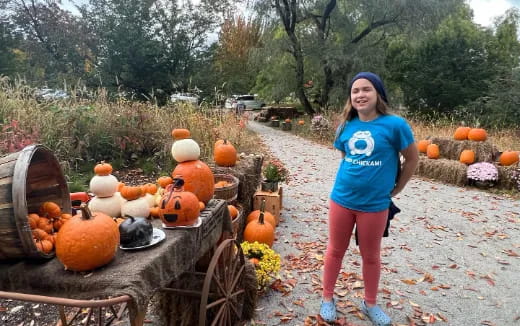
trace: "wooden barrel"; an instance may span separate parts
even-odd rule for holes
[[[54,253],[46,254],[37,249],[33,240],[32,233],[28,220],[28,213],[37,213],[41,204],[46,201],[52,201],[59,205],[63,212],[71,213],[70,195],[66,181],[58,161],[49,149],[41,145],[31,145],[18,152],[7,155],[0,158],[0,260],[21,259],[26,258],[35,259],[50,258],[54,257]]]

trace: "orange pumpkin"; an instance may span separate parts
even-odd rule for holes
[[[246,221],[246,225],[252,222],[253,221],[258,220],[259,217],[262,212],[262,204],[260,208],[261,209],[252,211],[247,217]],[[275,229],[277,225],[276,222],[276,218],[270,212],[266,211],[265,212],[265,207],[264,210],[264,221],[272,225],[274,229]]]
[[[28,215],[28,219],[30,228],[33,229],[37,228],[38,221],[40,218],[38,214],[37,214],[32,213]]]
[[[199,205],[200,211],[204,210],[206,206],[203,202],[199,201]]]
[[[223,143],[215,147],[214,154],[214,160],[217,165],[227,167],[236,166],[237,152],[235,148],[231,143],[226,140],[225,139]]]
[[[159,216],[165,225],[170,227],[175,226],[181,226],[194,225],[200,214],[199,199],[192,193],[183,189],[184,181],[180,178],[175,178],[174,181],[173,190],[169,192],[162,197],[159,212]]]
[[[103,162],[99,163],[100,164],[95,165],[94,170],[95,173],[100,176],[105,176],[111,174],[113,170],[111,164]]]
[[[262,202],[259,216],[257,220],[254,220],[247,224],[245,228],[243,233],[243,237],[244,241],[252,242],[256,241],[260,243],[264,243],[271,247],[273,246],[275,236],[274,231],[274,227],[269,223],[265,222],[264,218],[265,214],[264,212],[265,206],[265,200]]]
[[[64,224],[72,218],[72,216],[73,215],[64,213],[64,214],[61,215],[60,218],[54,219],[53,224],[54,230],[59,231]]]
[[[487,138],[487,133],[485,129],[479,128],[474,128],[470,130],[468,134],[468,139],[474,141],[485,141]]]
[[[120,191],[121,196],[126,199],[129,200],[134,200],[140,197],[141,197],[142,191],[141,187],[135,186],[123,186]]]
[[[302,126],[305,125],[305,121],[303,120],[299,120],[298,123],[298,125]]]
[[[455,130],[454,135],[454,139],[457,140],[467,140],[469,132],[472,129],[469,127],[459,127]]]
[[[37,227],[37,228],[43,230],[48,233],[52,233],[53,231],[53,223],[50,219],[43,217],[42,217],[38,220]]]
[[[427,149],[426,154],[428,158],[433,159],[438,159],[440,156],[440,150],[438,145],[436,144],[431,144],[427,146]]]
[[[191,134],[189,130],[187,129],[183,129],[179,128],[177,129],[173,129],[171,134],[174,139],[177,140],[189,138],[191,138]]]
[[[46,239],[44,240],[35,240],[35,244],[37,249],[47,254],[53,251],[54,246],[50,239]]]
[[[170,184],[174,183],[173,182],[173,179],[171,177],[167,176],[162,176],[158,178],[157,183],[158,183],[160,187],[165,188]]]
[[[199,160],[192,161],[188,161],[180,163],[176,166],[172,173],[172,176],[176,177],[178,176],[184,180],[184,189],[195,194],[199,200],[206,204],[209,200],[213,198],[214,192],[214,175],[210,168],[203,162]]]
[[[258,258],[253,258],[255,257],[249,259],[249,260],[252,264],[257,265],[261,262],[260,261]]]
[[[47,201],[42,204],[39,209],[39,214],[41,217],[54,218],[59,217],[61,214],[61,208],[56,203],[49,201]]]
[[[91,212],[85,203],[80,206],[81,214],[75,215],[66,223],[62,227],[58,233],[56,241],[56,255],[58,259],[65,267],[65,269],[75,271],[89,271],[107,264],[114,258],[119,244],[120,237],[118,225],[108,215],[98,212]]]
[[[218,146],[223,144],[224,142],[224,140],[222,139],[218,139],[214,144],[214,153],[215,151],[215,150]]]
[[[231,220],[233,220],[238,217],[239,212],[237,208],[233,205],[228,205],[228,209]]]
[[[460,155],[459,161],[462,163],[469,165],[469,164],[473,164],[475,161],[475,152],[472,150],[463,150]]]
[[[37,228],[33,230],[32,229],[32,233],[33,239],[38,240],[44,240],[48,238],[49,237],[49,233],[41,229]]]
[[[154,195],[157,191],[157,187],[156,185],[151,183],[147,183],[147,184],[141,186],[142,195],[149,194],[150,194]]]
[[[117,191],[120,192],[122,188],[123,186],[124,188],[125,184],[124,182],[119,182],[117,187]]]
[[[288,118],[283,121],[286,123],[291,123],[291,119]]]
[[[505,151],[500,155],[499,160],[500,164],[504,166],[509,166],[519,162],[519,152],[513,151]]]
[[[150,216],[154,218],[158,218],[159,216],[159,211],[160,211],[159,207],[153,207],[151,208],[150,209]]]
[[[427,148],[431,143],[431,141],[429,140],[421,140],[417,143],[417,147],[420,153],[425,153],[427,152]]]

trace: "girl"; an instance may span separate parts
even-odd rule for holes
[[[387,219],[391,198],[401,192],[415,171],[419,157],[411,128],[403,118],[388,113],[388,104],[386,92],[382,80],[375,73],[361,72],[354,77],[350,83],[349,96],[343,114],[343,120],[338,129],[334,146],[342,152],[342,158],[331,195],[329,215],[329,236],[323,274],[323,290],[320,311],[321,317],[330,323],[336,319],[336,308],[333,296],[334,286],[340,270],[343,257],[348,248],[353,229],[356,224],[359,240],[359,245],[362,258],[362,272],[365,285],[365,297],[361,305],[361,309],[375,325],[391,325],[391,320],[376,303],[381,267],[380,256],[381,240],[386,227]],[[399,153],[406,159],[398,178],[397,173],[400,164]]]

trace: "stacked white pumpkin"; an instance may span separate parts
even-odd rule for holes
[[[117,190],[118,190],[119,182],[117,178],[112,174],[112,166],[108,163],[100,163],[95,166],[94,171],[96,174],[90,181],[89,187],[91,193],[95,195],[89,202],[88,205],[89,209],[94,212],[102,212],[109,216],[116,218],[121,216],[122,203],[126,201]]]

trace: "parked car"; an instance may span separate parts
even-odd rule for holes
[[[35,90],[35,95],[38,100],[42,100],[48,101],[53,100],[68,99],[69,95],[63,90],[47,88],[43,88]]]
[[[266,104],[262,101],[257,99],[255,95],[240,95],[236,97],[236,104],[232,107],[234,108],[239,104],[243,104],[246,110],[257,110],[262,108]]]
[[[195,105],[198,105],[199,99],[198,95],[191,93],[174,93],[176,94],[172,94],[170,98],[171,102],[175,103],[180,102],[186,102],[191,103]]]
[[[236,100],[236,95],[233,95],[225,100],[224,104],[224,108],[227,109],[232,109],[236,106],[237,98]]]

